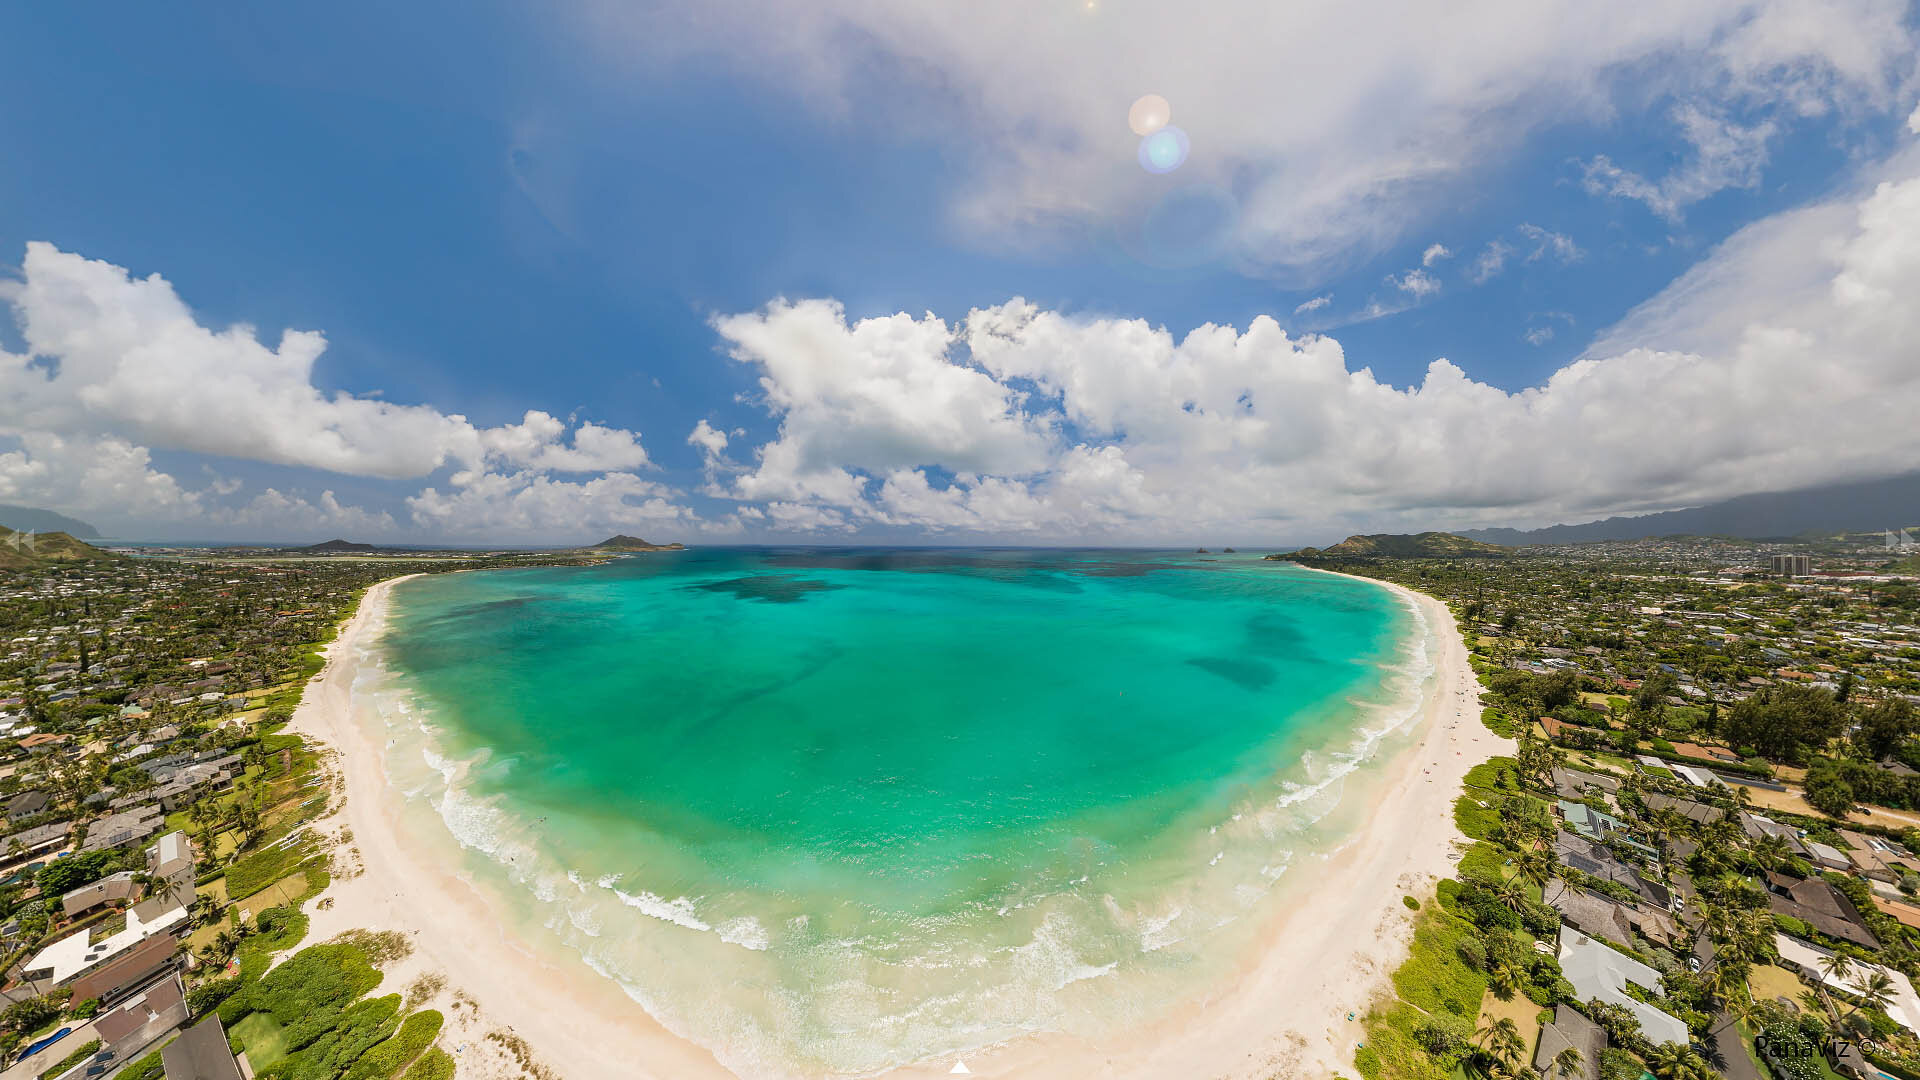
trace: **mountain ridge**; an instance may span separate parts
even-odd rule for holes
[[[1463,530],[1457,535],[1503,546],[1639,539],[1675,535],[1722,536],[1750,539],[1788,538],[1818,532],[1897,530],[1920,524],[1920,472],[1890,478],[1742,496],[1700,506],[1640,516],[1619,516],[1576,524],[1561,524],[1530,530],[1503,528]]]
[[[15,531],[39,533],[61,533],[79,540],[99,539],[102,535],[96,527],[86,522],[53,511],[9,504],[0,504],[0,527]]]
[[[626,551],[651,551],[684,550],[684,545],[678,542],[667,544],[654,544],[642,538],[622,534],[618,534],[585,550]]]
[[[102,550],[62,532],[39,533],[0,527],[0,571],[42,568],[57,563],[80,562],[107,562],[120,560],[126,557]]]
[[[1417,534],[1355,534],[1326,549],[1306,547],[1287,555],[1267,556],[1271,559],[1312,558],[1387,557],[1403,558],[1462,557],[1492,558],[1505,556],[1508,552],[1504,547],[1451,533],[1430,531]]]

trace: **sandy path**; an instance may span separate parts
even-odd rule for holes
[[[1386,765],[1349,776],[1342,801],[1368,807],[1365,832],[1316,868],[1287,911],[1265,930],[1241,973],[1210,998],[1176,1010],[1161,1021],[1097,1045],[1061,1036],[1038,1036],[970,1056],[965,1061],[974,1076],[1035,1078],[1312,1077],[1351,1071],[1362,1016],[1406,953],[1412,915],[1400,898],[1429,896],[1436,880],[1451,873],[1459,839],[1449,808],[1469,767],[1513,747],[1479,723],[1478,687],[1449,610],[1431,597],[1386,585],[1421,610],[1432,632],[1436,669],[1418,725]],[[432,998],[450,1017],[443,1045],[458,1052],[461,1076],[628,1077],[682,1080],[731,1076],[709,1052],[666,1031],[614,985],[573,960],[538,956],[505,934],[491,898],[462,877],[452,838],[432,842],[401,830],[399,798],[387,786],[380,750],[355,721],[350,694],[360,650],[378,634],[395,580],[374,586],[336,641],[294,719],[296,730],[337,750],[347,801],[321,828],[352,833],[347,860],[362,868],[311,903],[313,941],[356,927],[399,929],[415,943],[414,955],[390,971],[382,992],[402,990],[423,972],[444,973],[447,985]],[[887,1074],[902,1078],[947,1076],[954,1063],[947,1059]],[[530,1069],[490,1033],[512,1032],[539,1061]]]

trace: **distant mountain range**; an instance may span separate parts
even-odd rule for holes
[[[101,550],[60,531],[44,532],[21,531],[0,527],[0,571],[32,569],[56,563],[75,562],[100,562],[118,560],[126,557]]]
[[[1693,508],[1633,517],[1614,517],[1582,524],[1565,524],[1525,531],[1504,528],[1465,530],[1460,536],[1505,546],[1568,543],[1683,535],[1768,539],[1848,532],[1896,531],[1920,524],[1920,477],[1919,473],[1883,480],[1859,482],[1792,491],[1744,496]]]
[[[1267,556],[1272,559],[1305,558],[1341,558],[1370,556],[1404,558],[1502,557],[1508,553],[1502,546],[1447,533],[1430,531],[1417,534],[1374,534],[1354,535],[1339,543],[1324,549],[1306,547],[1287,555]]]
[[[685,550],[682,543],[654,544],[641,538],[620,534],[610,538],[586,550],[624,551],[633,551]]]
[[[0,505],[0,527],[25,532],[60,532],[76,538],[87,539],[101,538],[101,533],[91,524],[54,512],[40,509],[11,505]]]
[[[333,539],[328,541],[315,544],[298,550],[317,553],[324,553],[371,552],[379,550],[374,544],[347,541],[343,539]]]

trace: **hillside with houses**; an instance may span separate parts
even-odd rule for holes
[[[334,559],[200,550],[141,557],[21,558],[0,565],[0,845],[0,1048],[6,1079],[190,1076],[447,1080],[455,1063],[439,1034],[462,999],[445,985],[386,986],[382,976],[409,948],[397,933],[361,932],[319,943],[305,941],[310,913],[337,873],[353,873],[352,843],[315,827],[340,798],[327,757],[285,729],[326,644],[368,585],[399,573],[582,561],[580,556],[480,553],[383,559]]]
[[[1393,580],[1450,601],[1487,691],[1484,723],[1518,740],[1518,753],[1475,769],[1455,810],[1463,841],[1456,877],[1441,884],[1437,909],[1422,912],[1412,960],[1395,976],[1396,998],[1374,1010],[1358,1063],[1368,1080],[1467,1075],[1637,1080],[1647,1071],[1664,1080],[1920,1076],[1920,739],[1920,583],[1871,547],[1822,559],[1823,569],[1775,560],[1792,546],[1689,537],[1520,549],[1504,560],[1299,557],[1304,564]]]

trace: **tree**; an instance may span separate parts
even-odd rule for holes
[[[1662,1043],[1652,1049],[1647,1056],[1648,1068],[1662,1080],[1714,1080],[1716,1075],[1701,1055],[1690,1046],[1672,1043]]]
[[[1914,707],[1904,697],[1891,696],[1873,705],[1858,710],[1858,728],[1853,738],[1863,757],[1870,761],[1878,761],[1892,757],[1914,733],[1916,722]]]
[[[1558,1080],[1563,1080],[1576,1074],[1580,1069],[1584,1061],[1584,1056],[1578,1048],[1569,1045],[1557,1053],[1550,1063],[1551,1075]]]
[[[1849,1015],[1863,1008],[1870,1008],[1883,1011],[1893,998],[1895,988],[1892,979],[1883,969],[1876,968],[1868,974],[1860,985],[1859,1000],[1850,1011]]]
[[[1493,1021],[1483,1027],[1476,1033],[1477,1039],[1487,1056],[1501,1065],[1504,1071],[1510,1073],[1519,1065],[1525,1050],[1525,1041],[1513,1019],[1504,1017]]]
[[[1845,729],[1848,711],[1835,701],[1832,692],[1819,687],[1789,686],[1774,688],[1764,694],[1738,703],[1728,712],[1726,724],[1728,742],[1738,746],[1750,746],[1767,759],[1803,762],[1810,751],[1822,749]]]
[[[1856,794],[1852,786],[1836,774],[1829,772],[1809,772],[1804,787],[1804,796],[1808,804],[1821,813],[1837,819],[1844,819],[1856,806]]]

